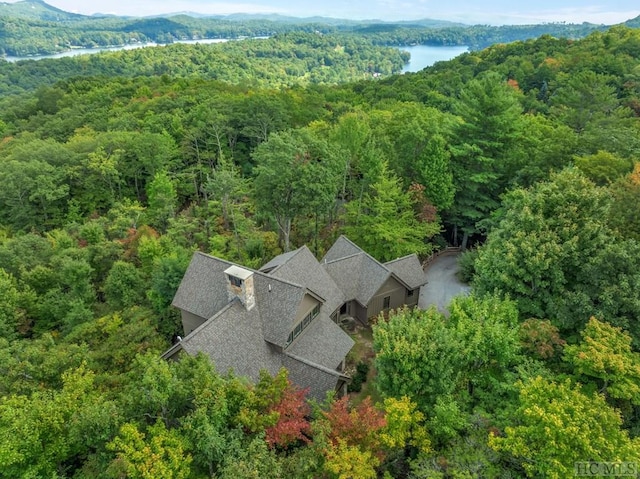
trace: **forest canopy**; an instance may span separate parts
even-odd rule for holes
[[[578,461],[640,464],[640,215],[640,30],[619,26],[576,40],[547,36],[472,51],[414,74],[394,75],[403,59],[394,52],[351,37],[298,32],[216,48],[179,45],[63,60],[1,64],[0,139],[0,477],[118,478],[123,477],[227,478],[232,477],[289,478],[568,477]],[[447,311],[398,310],[378,319],[370,332],[371,354],[358,374],[369,382],[365,393],[310,404],[284,371],[251,384],[199,356],[168,363],[159,357],[180,332],[177,312],[169,304],[196,249],[256,269],[282,252],[307,244],[319,258],[343,232],[380,260],[418,252],[424,257],[448,245],[467,247],[460,264],[473,293],[455,299]]]

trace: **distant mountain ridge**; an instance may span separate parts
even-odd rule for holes
[[[71,21],[85,19],[90,17],[65,11],[48,4],[41,0],[24,0],[14,3],[0,2],[0,16],[6,16],[31,20],[50,21]]]
[[[104,13],[98,13],[91,15],[85,15],[68,12],[48,4],[42,0],[22,0],[14,3],[0,2],[0,16],[8,16],[27,19],[49,21],[82,20],[108,18],[153,18],[157,17],[170,18],[177,16],[185,16],[203,19],[211,18],[232,21],[247,21],[258,20],[296,24],[303,24],[320,23],[330,25],[358,25],[381,24],[413,25],[432,28],[456,27],[465,27],[470,25],[450,21],[434,19],[421,19],[409,21],[386,21],[378,19],[356,20],[319,16],[307,17],[286,16],[280,14],[258,13],[206,14],[190,11],[137,17],[116,15]]]
[[[275,13],[243,13],[221,14],[204,14],[190,11],[135,17],[137,16],[122,16],[104,13],[98,13],[91,15],[86,15],[69,12],[53,6],[42,0],[22,0],[14,3],[0,2],[0,16],[7,16],[27,19],[47,21],[66,21],[111,18],[133,19],[161,17],[170,18],[177,16],[186,16],[196,19],[217,19],[231,21],[249,21],[260,20],[278,23],[305,24],[321,23],[322,24],[348,26],[386,24],[410,27],[414,26],[429,28],[469,27],[473,24],[462,23],[443,20],[426,18],[422,19],[401,21],[388,21],[377,19],[356,20],[321,16],[305,17],[288,16]],[[640,27],[640,16],[622,23],[635,28]]]

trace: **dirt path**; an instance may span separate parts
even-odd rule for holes
[[[453,297],[462,294],[467,294],[470,290],[469,286],[460,282],[457,277],[458,265],[457,260],[459,256],[451,255],[444,255],[435,259],[425,270],[426,274],[427,284],[421,288],[418,305],[421,308],[426,309],[435,304],[439,310],[444,312]]]

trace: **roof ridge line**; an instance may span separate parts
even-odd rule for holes
[[[307,247],[305,243],[304,245],[294,250],[282,253],[281,254],[276,256],[266,263],[267,264],[280,256],[287,254],[292,253],[290,257],[284,262],[274,267],[267,272],[263,272],[260,270],[256,270],[263,273],[264,274],[270,275],[278,270],[283,266],[286,264],[302,250],[302,248]]]
[[[412,256],[417,256],[416,253],[411,253],[404,256],[396,258],[386,262],[382,264],[386,265],[395,262],[405,259],[406,259]]]
[[[360,255],[364,254],[368,254],[364,251],[359,251],[359,252],[340,257],[329,261],[325,260],[320,263],[321,265],[324,264],[329,264],[333,263],[347,259]]]
[[[338,371],[316,363],[300,356],[284,351],[284,355],[309,366],[327,373],[341,378],[350,379],[350,377]]]
[[[241,304],[240,298],[234,298],[226,304],[226,305],[213,315],[205,320],[203,323],[184,337],[181,342],[189,339],[198,332],[211,322],[217,318],[224,312],[231,308],[236,302]]]
[[[307,289],[303,285],[297,284],[297,283],[273,276],[271,274],[262,272],[253,268],[237,263],[229,261],[207,253],[200,251],[196,251],[196,253],[201,255],[230,265],[239,267],[243,269],[247,270],[264,278],[277,281],[288,285],[303,289]]]

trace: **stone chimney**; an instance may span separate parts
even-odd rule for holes
[[[231,301],[238,298],[247,310],[250,311],[255,305],[255,298],[253,272],[235,265],[233,265],[225,270],[224,272],[227,278],[227,289],[229,301]]]

